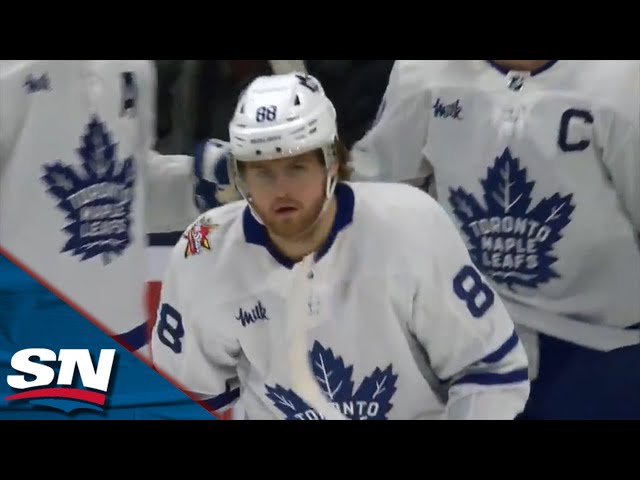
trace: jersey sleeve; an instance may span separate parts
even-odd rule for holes
[[[603,153],[603,162],[608,171],[612,182],[620,199],[622,207],[630,219],[631,224],[636,232],[640,233],[640,104],[638,104],[638,122],[630,122],[626,125],[614,125],[608,147]],[[635,97],[640,99],[640,85]]]
[[[433,371],[448,394],[447,419],[513,419],[523,410],[529,394],[528,362],[524,348],[516,333],[513,322],[499,297],[473,263],[461,237],[445,212],[433,201],[428,244],[431,252],[416,254],[416,258],[426,258],[420,263],[422,271],[418,273],[420,284],[414,299],[413,332],[426,351]]]
[[[147,231],[151,233],[158,232],[181,231],[200,213],[195,204],[194,193],[193,157],[185,155],[164,155],[152,150],[148,158],[148,192],[146,206],[146,215]]]
[[[186,155],[163,155],[155,150],[156,136],[157,98],[156,94],[157,82],[157,73],[152,61],[144,61],[147,67],[146,84],[140,93],[141,107],[142,151],[146,158],[147,199],[145,204],[146,228],[147,233],[180,231],[186,228],[199,213],[194,202],[194,178],[193,174],[194,164],[193,157]]]
[[[232,407],[238,398],[240,390],[236,370],[239,346],[221,332],[214,332],[215,326],[208,325],[206,330],[195,321],[194,310],[202,307],[203,303],[190,294],[189,285],[193,285],[195,272],[185,260],[184,255],[185,244],[183,239],[178,243],[173,251],[164,277],[159,305],[151,339],[151,349],[154,368],[171,380],[193,398],[207,406],[211,411],[222,412]]]
[[[6,167],[5,163],[7,162],[14,143],[19,137],[19,129],[24,125],[24,121],[27,110],[26,97],[22,92],[24,77],[20,74],[26,66],[36,61],[16,60],[0,60],[0,171]]]
[[[423,61],[410,61],[398,60],[394,64],[385,93],[373,126],[352,148],[350,153],[353,170],[352,180],[379,181],[404,182],[427,178],[432,174],[431,169],[422,152],[426,143],[430,102],[428,90],[424,86]]]
[[[140,72],[144,83],[141,84],[139,89],[140,101],[140,121],[142,150],[146,152],[151,151],[154,147],[156,140],[157,104],[157,71],[153,62],[149,60],[140,61]]]

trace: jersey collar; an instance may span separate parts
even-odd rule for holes
[[[315,260],[318,261],[327,253],[333,244],[339,232],[351,223],[353,219],[355,201],[352,188],[345,183],[340,183],[336,186],[334,196],[335,194],[337,205],[335,219],[326,241],[316,254]],[[266,248],[273,258],[285,267],[291,269],[295,263],[283,255],[275,248],[270,240],[265,226],[258,222],[251,212],[250,208],[246,207],[243,213],[243,226],[246,242],[252,244],[258,245]]]
[[[545,64],[530,72],[529,75],[532,77],[541,73],[547,70],[557,63],[559,60],[550,60]],[[491,60],[486,60],[493,68],[504,75],[508,75],[511,70],[510,69],[500,65]]]

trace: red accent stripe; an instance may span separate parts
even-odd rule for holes
[[[105,400],[105,394],[74,388],[42,388],[19,393],[6,397],[5,400],[35,399],[38,398],[62,398],[78,400],[104,406]]]

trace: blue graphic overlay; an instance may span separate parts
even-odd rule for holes
[[[331,349],[327,349],[316,341],[310,352],[314,375],[327,399],[344,415],[351,420],[386,420],[389,412],[393,406],[391,402],[396,389],[397,374],[393,374],[393,366],[389,365],[383,370],[377,368],[364,378],[354,393],[353,366],[346,366],[341,356],[335,356]],[[312,408],[292,390],[277,384],[273,387],[266,385],[267,396],[280,411],[285,414],[287,420],[320,420],[324,418]]]
[[[0,251],[0,419],[84,419],[97,420],[170,419],[215,420],[215,417],[68,305],[10,260],[7,255]]]

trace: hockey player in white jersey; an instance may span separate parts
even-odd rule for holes
[[[94,318],[106,331],[132,351],[148,356],[149,326],[145,310],[146,234],[149,230],[184,229],[198,212],[192,201],[192,158],[184,156],[160,156],[152,150],[155,139],[155,71],[151,61],[125,60],[76,60],[70,61],[17,60],[0,62],[0,246]],[[37,340],[53,333],[29,331],[28,325],[3,325],[0,350],[12,349],[16,338]],[[68,331],[70,343],[73,332]]]
[[[417,188],[398,184],[351,183],[345,180],[345,159],[338,153],[335,111],[319,83],[307,74],[260,76],[242,93],[230,126],[233,181],[245,199],[205,212],[188,228],[172,254],[164,280],[159,312],[152,336],[152,355],[156,368],[219,411],[238,403],[248,419],[306,419],[335,418],[315,407],[314,387],[331,409],[349,419],[512,419],[523,409],[529,390],[526,355],[503,304],[474,266],[455,227],[438,203]],[[311,365],[308,378],[300,377],[306,359]]]
[[[640,247],[640,61],[528,61],[444,60],[440,61],[396,61],[374,128],[352,148],[354,179],[430,184],[430,191],[459,227],[473,260],[503,298],[528,348],[534,381],[527,418],[640,418],[640,377],[634,377],[640,370],[614,358],[635,354],[639,362],[640,330]]]
[[[75,61],[4,61],[0,63],[0,169],[0,245],[86,310],[133,350],[144,347],[147,337],[144,309],[146,222],[152,222],[153,228],[184,227],[197,212],[190,195],[178,196],[172,193],[192,183],[190,162],[187,156],[160,156],[153,151],[155,136],[155,71],[150,61]]]

